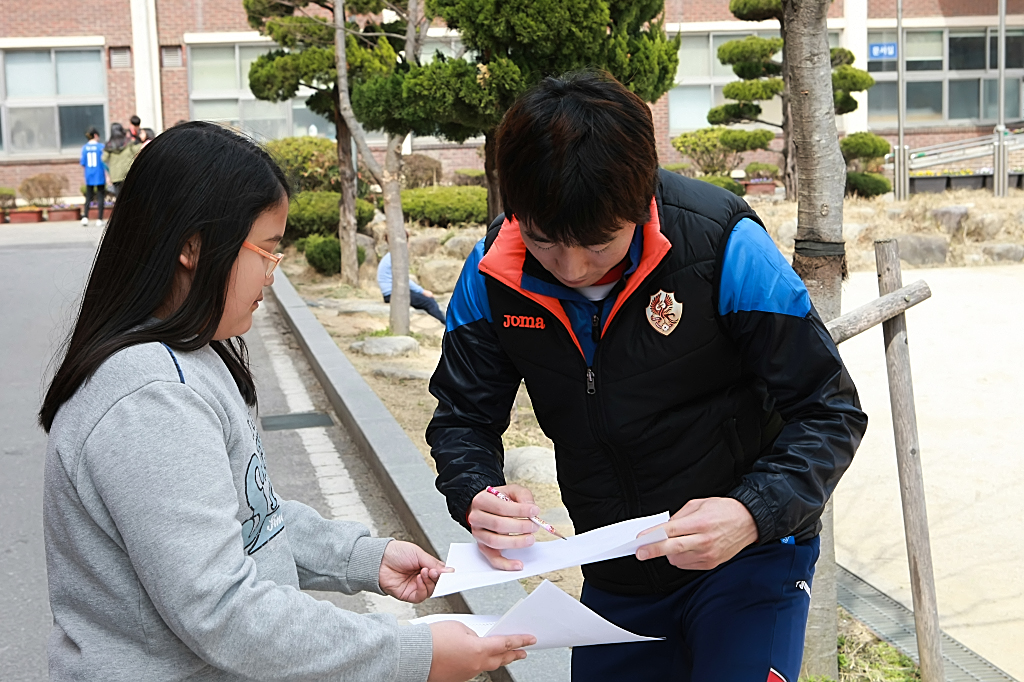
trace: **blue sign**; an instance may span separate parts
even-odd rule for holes
[[[875,43],[869,44],[869,60],[893,60],[897,58],[897,43]]]

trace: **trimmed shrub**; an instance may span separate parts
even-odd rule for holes
[[[324,138],[304,136],[285,138],[266,143],[266,149],[278,164],[291,184],[294,192],[340,190],[340,176],[338,167],[336,143]]]
[[[779,169],[776,165],[768,163],[756,162],[752,162],[746,166],[745,171],[748,178],[755,179],[774,179],[778,177]]]
[[[745,190],[741,184],[729,177],[718,175],[706,175],[697,178],[697,179],[722,188],[727,190],[738,196],[744,196]]]
[[[458,169],[454,171],[454,184],[458,186],[486,186],[486,175],[484,170],[474,169]]]
[[[16,207],[16,191],[12,188],[0,187],[0,209],[12,209]]]
[[[854,160],[870,160],[884,157],[891,149],[890,144],[884,138],[869,132],[858,132],[846,136],[840,140],[840,147],[843,157],[848,163]]]
[[[308,237],[302,237],[295,240],[294,243],[296,250],[300,253],[304,253]]]
[[[19,185],[19,192],[25,200],[34,205],[46,206],[55,204],[57,200],[67,190],[68,184],[67,179],[62,175],[45,173],[29,177]]]
[[[441,162],[429,156],[421,154],[411,154],[404,157],[402,174],[403,178],[403,187],[408,188],[419,188],[432,186],[441,180],[442,173],[442,166]]]
[[[305,245],[305,256],[308,263],[319,273],[325,275],[334,275],[340,273],[340,242],[336,237],[313,234],[306,238]]]
[[[867,172],[857,172],[851,171],[847,173],[846,190],[846,195],[856,195],[861,197],[868,198],[888,193],[892,190],[891,184],[889,180],[880,174]]]
[[[661,167],[665,170],[689,177],[693,177],[693,169],[690,163],[681,162],[679,163],[675,163],[665,164]]]
[[[436,187],[402,190],[401,195],[403,211],[407,219],[442,226],[465,222],[485,223],[487,219],[487,191],[485,187],[465,186]]]
[[[328,235],[337,233],[340,219],[338,205],[341,195],[336,192],[319,192],[309,191],[297,193],[293,198],[289,210],[287,239],[293,240],[314,234]],[[356,199],[357,229],[362,229],[372,220],[374,213],[374,206],[363,199]]]

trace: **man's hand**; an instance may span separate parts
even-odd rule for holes
[[[494,568],[513,571],[522,570],[522,562],[505,558],[500,550],[531,546],[535,541],[533,534],[538,527],[526,517],[539,515],[540,511],[535,503],[531,492],[525,487],[512,484],[496,488],[515,502],[505,502],[484,489],[473,498],[467,519],[478,542],[478,547]]]
[[[429,290],[424,289],[422,292],[423,295],[429,298],[433,298],[435,297],[433,293]]]
[[[484,671],[490,671],[526,657],[527,653],[520,648],[537,643],[533,635],[520,635],[480,637],[464,624],[454,621],[443,621],[430,625],[433,650],[428,682],[464,682]]]
[[[415,544],[394,540],[387,544],[381,563],[378,582],[382,590],[387,594],[400,600],[412,603],[418,603],[430,597],[441,573],[451,572],[455,569],[445,567],[444,563],[428,554]]]
[[[710,570],[729,560],[743,549],[758,539],[758,533],[754,519],[743,504],[733,498],[709,498],[692,500],[671,517],[670,521],[642,532],[641,536],[659,528],[664,528],[669,539],[639,548],[636,553],[637,559],[644,560],[665,555],[673,566],[681,569]]]

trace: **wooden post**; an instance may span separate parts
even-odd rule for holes
[[[922,682],[944,682],[944,675],[937,604],[934,581],[911,372],[905,313],[901,313],[882,323],[900,485]],[[880,295],[884,296],[902,288],[898,242],[894,239],[875,241],[876,262]]]

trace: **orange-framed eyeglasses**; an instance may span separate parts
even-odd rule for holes
[[[265,258],[267,263],[265,276],[269,278],[277,266],[283,258],[285,254],[273,254],[255,245],[248,241],[243,241],[242,247],[252,250]]]

